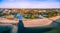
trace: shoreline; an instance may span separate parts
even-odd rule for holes
[[[55,20],[56,20],[60,18],[60,16],[57,16],[52,18],[44,18],[44,19],[33,19],[33,20],[32,19],[25,19],[23,20],[24,27],[36,27],[36,26],[47,26],[51,24]],[[14,23],[14,24],[17,24],[19,22],[14,20],[9,20],[7,21],[7,19],[3,19],[4,20],[0,19],[0,22],[2,22],[2,23],[12,23],[13,24]],[[49,20],[49,19],[52,19],[52,20]],[[5,20],[5,21],[4,21]],[[9,22],[8,22],[9,21]]]

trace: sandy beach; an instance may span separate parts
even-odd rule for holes
[[[49,18],[39,19],[27,19],[23,20],[24,27],[33,27],[42,26],[46,26],[50,25],[53,21],[59,19],[60,17],[60,16],[56,16],[56,17]],[[0,22],[4,23],[13,24],[15,23],[16,24],[19,22],[15,20],[10,20],[3,18],[2,19],[1,17]],[[1,24],[0,23],[0,25],[1,25]]]

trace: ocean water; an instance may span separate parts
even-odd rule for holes
[[[17,25],[7,26],[0,26],[0,33],[60,33],[60,24],[58,23],[53,22],[51,25],[44,27],[25,27],[23,31],[21,30],[22,31],[18,32],[18,26]]]

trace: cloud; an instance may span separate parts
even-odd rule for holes
[[[1,1],[9,2],[13,2],[16,1],[14,2],[19,1],[26,1],[31,2],[29,1],[33,2],[37,2],[37,1],[41,2],[45,1],[49,2],[49,1],[53,2],[57,2],[58,1],[59,3],[60,0],[0,0]]]
[[[43,2],[40,2],[35,0],[35,2],[31,2],[31,1],[21,1],[21,0],[17,1],[17,0],[10,0],[9,2],[4,2],[0,4],[0,8],[60,8],[60,6],[59,6],[59,2],[55,2],[56,0],[45,0],[45,2],[43,1]],[[10,2],[10,1],[13,1],[13,2]],[[49,2],[52,1],[52,2]],[[54,1],[54,2],[53,2]]]

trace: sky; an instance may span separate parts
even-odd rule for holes
[[[60,8],[60,0],[0,0],[0,8]]]

